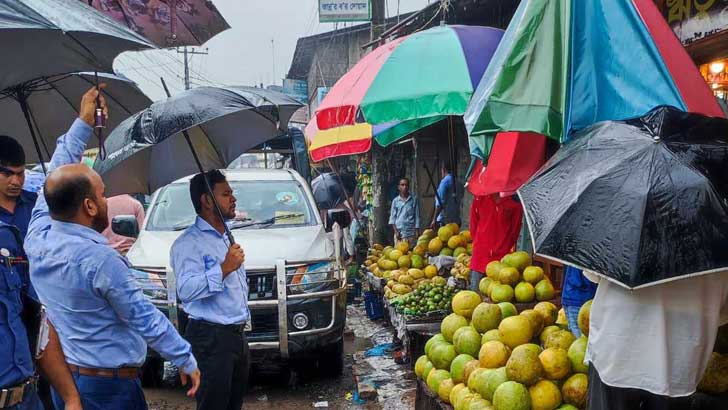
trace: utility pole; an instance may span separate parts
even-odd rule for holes
[[[183,54],[184,62],[184,77],[185,91],[190,89],[189,62],[189,58],[194,55],[205,55],[209,54],[207,49],[204,51],[196,51],[193,47],[190,51],[185,45],[180,52],[179,48],[176,50],[178,54]]]
[[[271,38],[272,56],[273,79],[273,84],[271,85],[276,85],[277,80],[276,73],[275,49],[275,42],[274,38]]]

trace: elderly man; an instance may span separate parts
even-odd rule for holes
[[[97,90],[91,89],[83,97],[78,118],[73,124],[67,134],[59,138],[50,165],[50,172],[34,209],[25,245],[31,268],[31,279],[41,300],[47,307],[49,317],[57,331],[70,369],[81,397],[83,409],[147,409],[139,378],[140,368],[146,357],[147,343],[179,368],[185,383],[187,375],[191,376],[193,386],[187,395],[193,395],[199,384],[200,374],[189,344],[184,341],[164,315],[147,300],[135,282],[125,259],[110,247],[101,233],[108,225],[107,208],[103,181],[93,170],[79,162],[93,129]],[[64,408],[61,398],[54,394],[55,407]]]

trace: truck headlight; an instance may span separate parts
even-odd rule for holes
[[[288,275],[289,288],[292,293],[315,292],[329,284],[334,277],[333,271],[335,267],[333,263],[327,262],[315,263],[317,264],[305,265],[297,268],[289,269],[287,273]]]

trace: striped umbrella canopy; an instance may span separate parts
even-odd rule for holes
[[[373,138],[381,145],[386,146],[409,134],[450,116],[462,116],[503,34],[502,30],[488,27],[455,25],[437,27],[397,39],[374,50],[362,59],[333,86],[320,105],[307,129],[309,151],[315,161],[339,155],[349,155],[364,152],[369,149]]]
[[[572,130],[582,129],[600,121],[637,117],[660,105],[671,105],[683,110],[711,116],[724,117],[720,107],[692,61],[651,0],[522,0],[470,103],[464,118],[470,136],[471,154],[482,159],[487,158],[491,139],[500,131],[536,132],[558,141],[564,141]]]

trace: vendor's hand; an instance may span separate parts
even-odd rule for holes
[[[194,397],[200,385],[201,375],[199,369],[195,369],[192,373],[186,374],[180,370],[180,377],[182,385],[186,387],[189,378],[191,382],[191,388],[187,391],[186,395],[191,398]],[[65,407],[68,409],[68,406]]]
[[[108,110],[106,104],[105,98],[102,93],[99,97],[99,92],[95,87],[91,87],[83,96],[80,104],[79,113],[79,118],[88,124],[90,126],[94,128],[95,124],[96,100],[98,95],[100,106],[106,119],[108,119]],[[104,83],[99,83],[99,90],[103,90],[107,85]]]
[[[239,244],[234,244],[229,248],[221,267],[223,275],[225,276],[232,272],[237,270],[241,267],[245,260],[245,255],[243,250]]]

